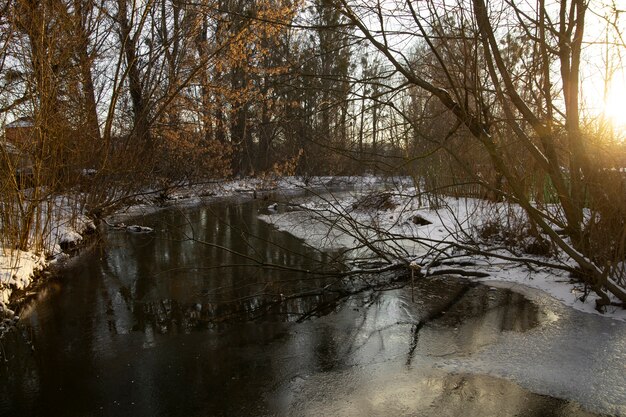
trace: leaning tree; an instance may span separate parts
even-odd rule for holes
[[[575,263],[577,276],[600,296],[599,306],[609,304],[611,294],[626,303],[626,279],[623,272],[626,204],[621,176],[611,164],[601,157],[596,145],[601,140],[589,130],[581,111],[581,81],[586,42],[585,33],[589,26],[590,5],[586,0],[537,1],[531,4],[514,0],[436,0],[392,2],[337,0],[335,4],[371,46],[377,49],[410,86],[425,93],[457,120],[446,137],[456,134],[478,145],[500,180],[495,183],[475,174],[474,180],[498,195],[523,208],[532,227],[548,238]],[[420,45],[429,58],[417,60],[408,53],[407,45]],[[550,188],[554,202],[537,197]],[[448,146],[445,150],[458,156],[459,150]],[[528,187],[529,177],[535,178],[533,187]],[[472,166],[465,166],[471,175]]]

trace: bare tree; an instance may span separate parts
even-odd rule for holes
[[[389,12],[380,3],[370,2],[364,6],[347,0],[338,0],[337,5],[363,35],[410,84],[424,91],[440,102],[458,121],[459,126],[479,143],[504,183],[501,190],[509,200],[523,207],[532,223],[580,266],[580,277],[602,297],[599,305],[609,303],[607,292],[626,302],[625,277],[612,274],[609,260],[591,242],[595,221],[584,218],[585,207],[604,207],[608,204],[624,204],[617,196],[608,199],[592,189],[608,167],[594,166],[589,159],[587,140],[581,127],[579,95],[581,58],[588,4],[583,0],[560,1],[557,6],[541,4],[536,9],[526,8],[514,1],[487,3],[483,0],[448,2],[403,2]],[[540,173],[545,173],[554,187],[561,212],[556,215],[546,208],[536,205],[524,184],[524,171],[516,164],[512,164],[506,138],[511,133]],[[412,32],[431,52],[445,83],[439,83],[410,65],[412,61],[393,45],[392,38]],[[471,50],[460,50],[457,60],[471,70],[466,75],[478,74],[475,62],[484,63],[488,79],[467,83],[467,78],[459,78],[453,64],[443,56],[441,44],[460,36],[473,43]],[[534,68],[528,69],[518,61],[507,60],[506,36],[512,25],[521,30],[538,55]],[[399,29],[383,25],[374,27],[368,22],[391,13],[405,26]],[[446,18],[467,29],[466,33],[440,32],[436,30]],[[623,221],[618,230],[605,245],[604,249],[623,246]],[[533,102],[522,90],[529,87],[528,82],[540,92],[540,97]],[[603,212],[604,221],[615,222],[618,217]],[[528,77],[526,86],[518,81],[522,75]]]

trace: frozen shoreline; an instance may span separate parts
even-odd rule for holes
[[[565,271],[554,268],[534,266],[532,271],[521,262],[453,253],[451,247],[446,250],[463,271],[487,272],[490,276],[483,278],[466,278],[491,287],[506,288],[521,294],[538,306],[544,317],[541,326],[523,333],[508,332],[501,342],[486,347],[471,355],[444,355],[437,360],[435,367],[451,374],[486,375],[512,381],[531,392],[576,402],[593,412],[626,417],[626,388],[623,370],[625,350],[623,331],[626,324],[626,311],[620,307],[608,307],[604,314],[596,312],[593,293],[584,302],[579,299],[582,294],[581,285],[573,282]],[[362,211],[354,210],[354,204],[360,200],[360,196],[347,193],[328,202],[301,200],[300,205],[307,210],[274,212],[259,216],[281,230],[291,233],[314,246],[345,250],[356,258],[368,254],[361,251],[352,251],[355,234],[377,238],[376,233],[368,235],[364,229],[374,223],[389,236],[404,237],[409,243],[400,245],[397,250],[406,250],[405,264],[414,261],[422,266],[433,259],[424,255],[425,250],[411,240],[415,237],[453,241],[478,222],[486,220],[476,208],[479,202],[466,199],[446,199],[445,209],[434,210],[418,205],[412,198],[401,198],[396,209]],[[410,219],[416,215],[430,221],[429,225],[416,225]],[[457,267],[448,265],[440,265],[421,272],[429,273]],[[346,222],[360,230],[346,232]],[[339,213],[349,217],[342,225]],[[412,191],[408,189],[401,193],[409,197]],[[472,333],[470,337],[480,339],[481,335]],[[562,262],[567,263],[567,258],[563,257]],[[456,219],[467,219],[463,223]]]
[[[360,194],[342,193],[324,201],[313,199],[300,200],[299,205],[303,210],[264,214],[259,217],[280,230],[293,234],[316,248],[342,249],[355,258],[371,255],[372,251],[366,248],[354,250],[360,239],[382,240],[392,236],[393,243],[384,242],[385,249],[394,251],[408,263],[413,260],[422,265],[436,261],[417,240],[424,240],[428,242],[456,242],[474,228],[491,220],[492,213],[481,211],[481,202],[477,200],[446,198],[444,207],[434,210],[421,206],[411,196],[416,192],[409,187],[401,191],[395,209],[356,211],[355,206]],[[603,314],[595,309],[595,297],[592,292],[584,302],[580,299],[584,292],[582,284],[575,282],[565,270],[543,266],[529,266],[523,262],[486,256],[468,255],[459,252],[443,243],[441,251],[454,256],[455,263],[462,265],[464,270],[471,272],[489,273],[487,278],[467,278],[479,281],[501,282],[507,285],[520,286],[539,290],[567,306],[579,311],[626,322],[626,309],[616,306],[608,306]],[[450,268],[450,264],[421,269],[426,275],[435,271]],[[550,259],[552,263],[568,265],[570,260],[560,254],[558,259]],[[432,224],[416,225],[412,220],[416,215]],[[494,253],[511,258],[511,253],[498,248]],[[524,255],[522,259],[543,260],[540,256]],[[382,234],[369,229],[372,224],[378,227]]]

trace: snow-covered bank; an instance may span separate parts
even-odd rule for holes
[[[30,286],[38,272],[67,258],[66,251],[77,246],[83,239],[85,235],[93,233],[95,229],[95,223],[82,212],[77,212],[76,203],[70,196],[58,196],[49,201],[43,202],[37,211],[40,218],[39,223],[43,225],[42,236],[35,236],[35,232],[31,231],[31,242],[38,241],[38,249],[22,250],[0,247],[0,310],[7,310],[11,295],[14,290],[23,290]]]
[[[13,289],[23,289],[30,285],[36,272],[41,270],[46,267],[48,263],[43,254],[37,254],[33,252],[16,250],[12,252],[3,250],[0,253],[0,313],[6,306]]]
[[[584,297],[584,286],[571,278],[568,272],[560,268],[573,265],[569,258],[552,247],[549,256],[524,253],[523,248],[516,250],[497,241],[481,245],[471,244],[473,249],[481,249],[492,254],[476,255],[459,248],[458,243],[475,240],[476,235],[507,216],[509,226],[514,229],[524,224],[511,225],[511,221],[524,222],[523,212],[519,208],[500,204],[487,204],[481,200],[466,198],[445,198],[438,200],[436,209],[424,201],[418,201],[414,187],[395,187],[384,199],[364,197],[364,192],[344,192],[297,200],[300,210],[265,214],[259,217],[279,228],[307,241],[312,246],[324,248],[343,249],[348,257],[358,259],[377,256],[377,252],[392,253],[394,259],[403,259],[407,264],[413,260],[421,266],[424,275],[461,265],[464,271],[486,273],[490,277],[470,279],[497,281],[534,288],[544,292],[565,305],[580,311],[626,321],[626,309],[615,306],[608,306],[603,314],[595,309],[594,294]],[[534,242],[523,240],[519,243],[530,247]]]

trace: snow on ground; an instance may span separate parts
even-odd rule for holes
[[[37,273],[54,263],[65,259],[64,249],[68,249],[77,246],[83,239],[83,235],[95,231],[95,224],[83,213],[77,211],[75,201],[67,196],[59,196],[51,200],[48,204],[42,203],[37,211],[40,218],[39,224],[46,224],[42,237],[41,249],[24,251],[0,246],[0,312],[6,309],[11,295],[14,290],[27,288],[32,282]],[[36,240],[34,231],[31,236],[31,242]]]
[[[41,254],[36,254],[32,252],[24,251],[15,251],[11,253],[0,251],[0,283],[3,287],[0,291],[0,313],[8,302],[11,291],[9,288],[5,288],[6,285],[11,285],[18,289],[24,289],[30,284],[33,276],[37,271],[43,269],[47,264],[45,257]]]
[[[376,258],[376,250],[395,253],[395,260],[402,260],[408,264],[413,260],[423,266],[422,271],[427,275],[436,271],[461,266],[464,271],[488,273],[490,277],[471,279],[496,281],[538,289],[574,309],[591,314],[602,314],[595,310],[595,300],[593,293],[584,301],[580,300],[584,294],[583,287],[570,278],[567,272],[557,267],[531,265],[525,262],[488,256],[469,255],[455,247],[451,243],[465,242],[486,226],[510,214],[517,224],[509,224],[513,229],[523,226],[524,216],[520,209],[502,204],[492,205],[476,199],[446,197],[436,202],[438,207],[434,208],[425,201],[417,201],[415,189],[406,185],[398,187],[394,186],[390,199],[394,202],[387,207],[361,207],[367,187],[359,191],[324,194],[295,200],[296,210],[278,211],[260,215],[261,219],[304,240],[312,246],[344,251],[348,259]],[[567,256],[558,253],[549,259],[515,252],[511,249],[495,245],[486,248],[506,258],[520,258],[541,261],[546,260],[557,266],[571,265],[571,261]],[[608,306],[603,316],[626,321],[626,309]],[[437,264],[445,258],[452,258],[454,263]],[[423,219],[432,224],[420,225]],[[364,241],[369,242],[367,246],[362,245]]]

